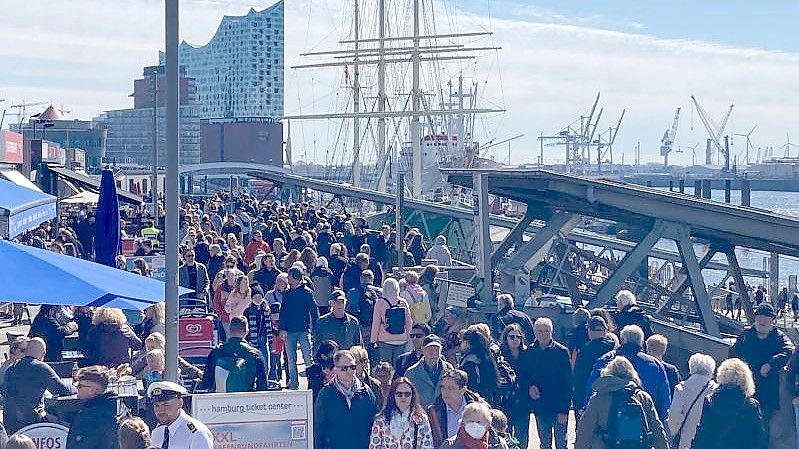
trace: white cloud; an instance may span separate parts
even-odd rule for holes
[[[527,135],[513,144],[513,163],[533,162],[538,154],[537,134],[555,132],[584,113],[598,90],[602,92],[604,127],[609,127],[624,107],[628,110],[615,148],[616,156],[625,151],[627,163],[632,159],[632,149],[640,140],[645,160],[656,160],[660,137],[671,122],[675,107],[684,107],[677,142],[685,147],[704,140],[705,133],[696,114],[692,132],[689,96],[694,93],[716,120],[731,102],[736,104],[730,132],[744,132],[756,123],[760,125],[752,136],[753,145],[782,145],[786,131],[799,135],[792,115],[799,105],[795,92],[799,89],[799,54],[718,45],[706,42],[658,39],[641,33],[643,24],[627,24],[640,33],[623,33],[586,27],[601,17],[559,18],[548,12],[528,8],[522,18],[560,23],[493,19],[452,12],[439,22],[467,32],[489,27],[494,33],[491,39],[472,43],[479,46],[491,43],[504,48],[498,53],[481,57],[477,69],[463,63],[464,72],[483,82],[484,106],[501,106],[509,111],[502,116],[484,119],[489,137],[506,138],[523,132]],[[140,75],[142,66],[154,63],[163,42],[163,10],[162,1],[112,2],[81,0],[70,2],[48,2],[47,9],[21,0],[5,0],[4,7],[6,22],[15,25],[0,29],[0,60],[15,62],[0,72],[0,99],[52,101],[73,111],[73,117],[88,118],[104,110],[129,106],[132,80]],[[349,29],[348,12],[350,2],[341,0],[286,0],[286,67],[297,64],[300,51],[338,49],[337,41]],[[286,68],[286,113],[331,111],[346,103],[347,93],[341,90],[341,71],[297,71]],[[245,14],[251,6],[261,10],[272,2],[199,0],[182,2],[182,37],[192,43],[203,44],[211,37],[222,16]],[[295,124],[292,128],[294,148],[304,147],[308,157],[323,161],[341,131],[338,123]],[[364,26],[373,26],[372,9],[364,5]],[[672,156],[674,162],[690,162],[690,152]],[[562,157],[557,147],[546,150],[548,160]],[[504,159],[507,149],[497,150],[497,159]],[[407,70],[400,70],[402,79],[407,81]],[[743,139],[735,151],[743,152]]]

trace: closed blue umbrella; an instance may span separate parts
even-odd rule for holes
[[[16,302],[20,303],[83,306],[87,305],[137,309],[142,310],[155,303],[165,300],[165,284],[161,281],[81,259],[37,248],[18,244],[5,240],[0,241],[0,302]],[[191,293],[190,289],[180,288],[179,294]]]
[[[95,262],[112,267],[116,267],[116,258],[120,251],[121,240],[120,231],[119,206],[114,178],[111,170],[106,169],[102,171],[98,204],[96,215],[95,256]]]

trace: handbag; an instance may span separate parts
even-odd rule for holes
[[[681,435],[687,420],[694,406],[699,399],[704,396],[705,392],[711,381],[709,379],[694,399],[689,407],[681,424],[677,432],[672,438],[672,444],[669,446],[673,448],[678,448],[681,437]]]

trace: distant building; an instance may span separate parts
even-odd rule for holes
[[[283,115],[284,87],[284,1],[280,0],[272,6],[261,11],[251,9],[246,16],[224,16],[213,38],[205,46],[194,46],[184,42],[179,47],[180,64],[186,68],[186,74],[196,80],[200,118],[269,117],[275,118]],[[165,61],[163,52],[160,56],[161,65]]]
[[[281,124],[269,119],[249,118],[245,119],[209,119],[201,121],[201,162],[249,162],[279,166],[283,167],[283,129]]]
[[[166,81],[163,66],[145,67],[142,78],[134,81],[134,108],[106,111],[102,118],[107,128],[106,163],[131,163],[146,166],[152,166],[153,141],[157,138],[158,158],[158,166],[164,166],[166,159],[166,110],[164,101]],[[181,66],[180,89],[180,160],[181,165],[198,163],[200,159],[200,120],[198,115],[197,92],[194,80],[185,76],[185,69]],[[153,92],[157,92],[156,124],[153,119],[155,99]]]
[[[42,146],[38,143],[34,144],[37,154],[31,154],[31,140],[45,139],[63,149],[67,152],[66,162],[77,165],[90,171],[96,170],[100,165],[105,154],[106,136],[105,124],[94,121],[87,121],[75,119],[71,120],[65,118],[59,109],[51,105],[46,110],[30,118],[28,122],[21,125],[15,124],[9,125],[13,131],[18,132],[24,136],[25,162],[24,172],[30,172],[32,162],[35,166],[41,160],[55,160],[59,158],[39,154]],[[50,144],[51,153],[55,146]],[[45,152],[49,149],[44,145]],[[76,166],[68,168],[79,168]]]

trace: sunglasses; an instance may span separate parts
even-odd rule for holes
[[[508,337],[509,339],[514,340],[521,339],[521,335],[519,335],[509,334]]]
[[[409,391],[396,391],[394,395],[399,398],[408,398],[412,397],[413,393]]]
[[[235,265],[227,265],[226,267],[229,269],[235,268]]]
[[[341,370],[343,372],[349,371],[353,371],[356,369],[356,365],[352,364],[354,365],[341,365],[336,367]]]
[[[410,337],[413,338],[422,338],[425,336],[422,334],[410,334]]]

